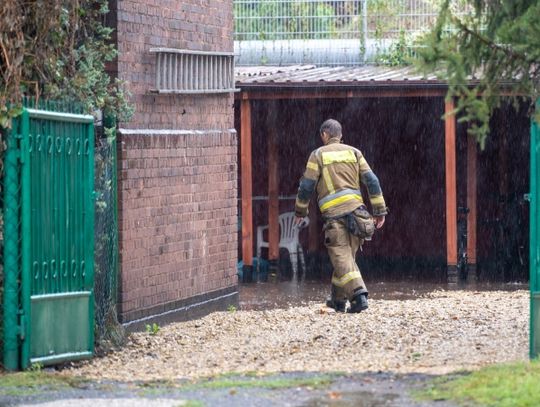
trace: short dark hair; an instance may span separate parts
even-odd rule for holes
[[[320,128],[320,133],[326,132],[330,137],[331,138],[341,138],[342,134],[342,127],[340,123],[336,120],[332,119],[329,119],[324,122],[323,123]]]

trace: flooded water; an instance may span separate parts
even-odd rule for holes
[[[278,282],[259,282],[239,285],[239,307],[243,310],[261,310],[279,308],[286,308],[303,305],[312,302],[319,302],[323,303],[330,294],[330,282],[312,281],[299,282],[295,281],[280,281]],[[443,283],[428,283],[405,281],[403,282],[379,282],[368,285],[369,299],[402,300],[414,299],[433,291],[444,290],[490,291],[499,290],[509,291],[518,290],[529,290],[528,284],[516,283],[483,283],[450,285]]]

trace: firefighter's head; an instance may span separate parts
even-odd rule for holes
[[[332,138],[336,138],[341,141],[342,133],[342,127],[340,123],[336,120],[332,119],[328,119],[321,125],[320,130],[320,135],[323,142],[325,144]]]

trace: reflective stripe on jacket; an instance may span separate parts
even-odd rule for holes
[[[308,160],[304,174],[301,180],[295,206],[295,211],[298,216],[307,216],[309,201],[313,192],[317,191],[318,203],[322,214],[326,217],[336,217],[351,212],[364,203],[360,190],[360,182],[366,186],[374,215],[385,215],[387,211],[379,181],[358,149],[341,143],[337,138],[333,138],[325,145],[312,152]]]

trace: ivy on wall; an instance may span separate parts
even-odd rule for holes
[[[115,58],[117,53],[111,41],[112,30],[102,23],[108,11],[108,0],[11,0],[3,2],[0,8],[0,127],[9,127],[11,118],[19,114],[23,96],[52,99],[66,103],[75,103],[82,105],[84,112],[108,111],[118,116],[120,120],[126,120],[132,113],[122,83],[112,80],[105,71],[105,64]]]

